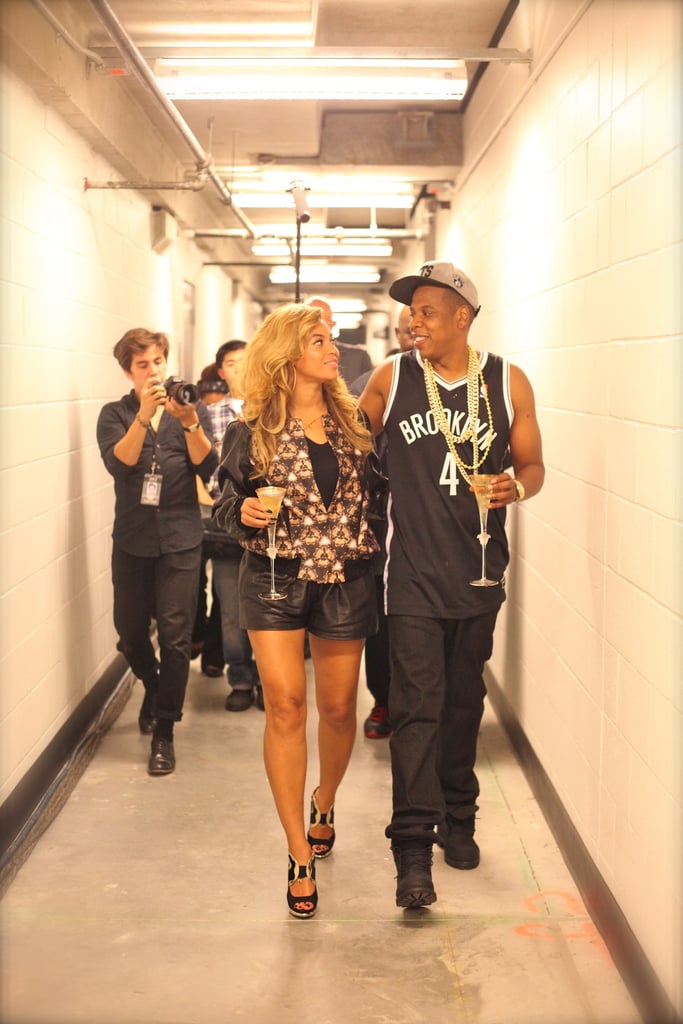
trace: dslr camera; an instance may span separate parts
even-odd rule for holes
[[[181,378],[171,376],[163,384],[169,398],[173,399],[180,405],[196,404],[200,397],[199,390],[194,384],[183,381]]]

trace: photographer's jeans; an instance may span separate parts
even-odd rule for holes
[[[182,718],[182,711],[189,672],[191,649],[191,638],[197,603],[201,545],[191,549],[147,558],[128,554],[114,544],[112,555],[112,576],[114,592],[114,624],[119,636],[118,649],[126,658],[134,674],[150,689],[158,672],[156,707],[157,718],[178,721]],[[159,655],[158,663],[149,634],[153,618],[157,624]]]
[[[219,599],[224,660],[228,666],[227,675],[230,686],[235,690],[251,690],[254,685],[260,686],[258,673],[247,631],[239,627],[239,602],[238,585],[239,571],[242,554],[241,549],[235,558],[211,558],[213,585]]]

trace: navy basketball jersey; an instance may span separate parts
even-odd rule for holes
[[[416,349],[395,357],[391,387],[384,415],[390,490],[385,578],[387,583],[386,604],[388,614],[449,618],[466,618],[496,609],[504,599],[504,573],[510,556],[505,531],[505,509],[488,510],[487,577],[502,581],[499,587],[475,588],[469,582],[481,576],[480,526],[476,499],[435,422],[425,387],[422,358]],[[509,388],[509,363],[489,353],[479,353],[480,365],[487,389],[493,423],[487,423],[487,410],[483,395],[479,400],[478,444],[481,453],[490,430],[494,434],[486,459],[477,471],[499,474],[510,464],[509,432],[513,414]],[[462,435],[467,423],[467,377],[449,383],[434,372],[438,390],[453,436]],[[466,442],[456,446],[460,458],[469,467],[472,463],[472,443]]]

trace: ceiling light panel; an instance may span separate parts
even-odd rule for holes
[[[313,241],[302,239],[300,245],[300,257],[305,258],[317,257],[346,258],[388,258],[392,256],[393,248],[391,244],[387,242],[383,243],[359,240],[353,243],[337,242],[333,240]],[[252,250],[254,255],[273,258],[288,257],[292,255],[293,247],[284,241],[267,240],[261,240],[253,243]]]
[[[398,54],[388,48],[380,53],[368,51],[352,53],[325,48],[321,50],[303,49],[279,53],[273,50],[262,53],[217,55],[204,52],[160,56],[154,64],[159,86],[171,100],[223,99],[227,100],[300,99],[423,101],[445,101],[462,99],[468,86],[465,61],[442,55]]]
[[[380,282],[380,273],[377,268],[370,266],[362,266],[322,265],[320,266],[309,266],[300,268],[299,281],[309,284],[359,283],[371,284]],[[275,267],[269,274],[270,282],[274,284],[293,284],[296,279],[296,273],[294,267]]]
[[[212,99],[230,101],[271,100],[308,100],[427,102],[446,102],[460,100],[464,97],[467,85],[466,79],[450,75],[411,77],[403,74],[347,75],[264,74],[246,75],[240,73],[232,75],[187,75],[157,78],[157,83],[170,100],[203,100]]]
[[[414,196],[405,194],[377,193],[368,194],[359,189],[355,192],[343,193],[307,193],[306,200],[309,209],[323,209],[330,208],[343,209],[348,208],[411,209],[414,202]],[[233,202],[242,209],[293,209],[292,197],[285,193],[256,192],[233,192]]]
[[[266,74],[275,70],[287,70],[301,73],[310,70],[351,69],[377,73],[400,70],[404,74],[413,74],[417,72],[447,72],[460,78],[464,72],[463,60],[441,58],[395,57],[369,57],[345,55],[329,56],[317,56],[311,53],[304,53],[295,56],[269,55],[262,57],[251,55],[233,55],[222,57],[198,54],[191,56],[164,57],[156,60],[156,69],[166,68],[179,70],[194,69],[206,71],[218,71],[256,69]]]

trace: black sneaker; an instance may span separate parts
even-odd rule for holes
[[[475,816],[473,815],[465,819],[448,818],[447,822],[438,826],[436,832],[436,844],[444,850],[445,861],[449,866],[462,870],[470,870],[476,868],[480,862],[480,850],[474,838],[475,822]]]
[[[366,738],[373,739],[388,738],[392,731],[391,725],[388,718],[388,710],[386,706],[375,704],[370,714],[364,723],[364,734]]]
[[[238,712],[246,710],[252,706],[254,699],[252,688],[248,689],[233,689],[226,699],[225,704],[226,711]]]
[[[431,842],[428,846],[423,845],[418,847],[409,848],[391,847],[397,871],[396,906],[409,909],[415,909],[432,904],[437,899],[432,880],[431,868],[433,857]]]

